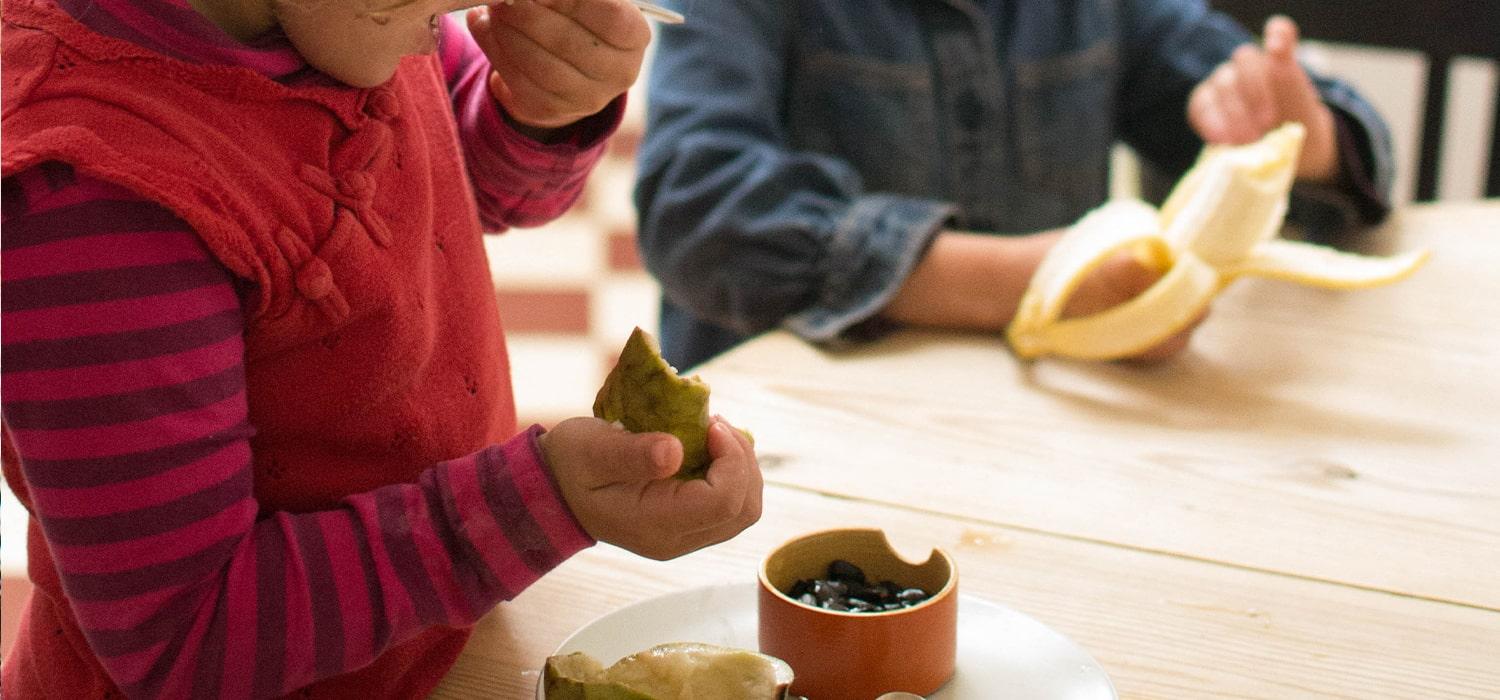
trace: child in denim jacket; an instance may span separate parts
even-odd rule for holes
[[[816,343],[856,339],[893,322],[996,331],[1005,328],[1035,267],[1066,226],[1106,199],[1110,147],[1122,140],[1164,173],[1182,173],[1205,143],[1246,143],[1285,121],[1302,121],[1309,133],[1299,165],[1299,189],[1350,221],[1374,222],[1385,215],[1393,168],[1389,134],[1373,108],[1345,85],[1310,74],[1296,62],[1297,28],[1285,17],[1268,22],[1262,44],[1200,0],[881,0],[853,3],[836,0],[726,0],[694,3],[687,24],[662,30],[650,76],[649,115],[636,194],[643,257],[664,288],[661,327],[662,352],[679,367],[699,363],[751,334],[780,326]],[[1149,286],[1155,276],[1123,257],[1101,268],[1076,294],[1069,313],[1085,313],[1115,305]],[[1186,333],[1145,354],[1147,359],[1167,356],[1186,345]]]

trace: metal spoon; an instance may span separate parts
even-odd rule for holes
[[[642,13],[649,17],[668,24],[682,24],[685,20],[683,15],[648,0],[631,0],[640,9]]]

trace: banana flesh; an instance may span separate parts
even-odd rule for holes
[[[1305,130],[1299,123],[1287,123],[1251,145],[1206,147],[1194,167],[1180,180],[1160,210],[1135,199],[1113,200],[1086,214],[1053,246],[1034,274],[1006,334],[1013,349],[1022,359],[1054,355],[1090,360],[1118,359],[1142,353],[1186,328],[1228,284],[1245,274],[1334,289],[1359,289],[1396,282],[1414,273],[1429,257],[1425,249],[1388,257],[1365,256],[1279,238]],[[1073,292],[1095,269],[1122,251],[1130,251],[1138,261],[1163,273],[1145,292],[1119,305],[1091,315],[1065,319],[1061,316]]]

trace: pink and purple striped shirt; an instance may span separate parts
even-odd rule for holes
[[[22,471],[74,611],[97,657],[121,689],[131,696],[269,697],[361,667],[387,648],[429,626],[470,624],[501,599],[509,599],[591,540],[570,515],[539,456],[535,428],[508,442],[428,469],[419,480],[349,497],[339,510],[258,518],[253,491],[240,300],[233,281],[184,222],[162,207],[116,185],[78,175],[61,163],[49,163],[5,179],[3,186],[3,407],[5,423],[23,449]],[[445,16],[440,52],[482,217],[491,228],[534,224],[556,217],[573,202],[620,116],[621,102],[578,125],[564,143],[540,145],[506,126],[486,86],[487,62],[462,27]],[[62,9],[93,29],[190,62],[245,65],[282,82],[325,81],[282,37],[269,37],[254,45],[238,44],[180,0],[61,0]]]

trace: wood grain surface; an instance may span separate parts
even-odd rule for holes
[[[1331,292],[1260,280],[1240,280],[1221,296],[1185,356],[1154,367],[1056,361],[1018,362],[997,337],[910,330],[846,352],[815,348],[783,332],[765,335],[699,369],[713,389],[712,409],[753,432],[769,486],[762,521],[730,542],[669,562],[648,561],[604,545],[581,553],[483,621],[435,698],[528,698],[544,658],[579,626],[630,603],[699,585],[753,581],[760,558],[785,539],[818,529],[852,525],[879,526],[916,559],[929,546],[943,546],[958,559],[962,591],[1018,609],[1074,639],[1101,662],[1123,697],[1500,698],[1500,320],[1500,202],[1411,206],[1361,246],[1376,253],[1428,246],[1434,254],[1426,268],[1399,285],[1357,292]]]

